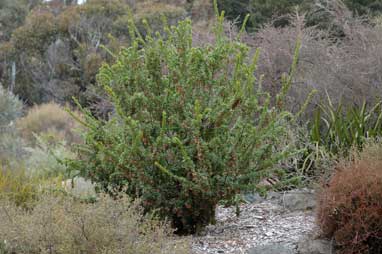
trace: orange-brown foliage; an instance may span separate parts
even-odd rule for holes
[[[317,220],[325,236],[334,238],[339,248],[339,253],[346,254],[361,254],[369,253],[371,254],[382,253],[382,160],[370,157],[358,159],[346,165],[340,165],[337,171],[328,184],[321,193],[319,199],[318,216]]]

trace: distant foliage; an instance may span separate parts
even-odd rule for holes
[[[283,73],[288,71],[293,60],[294,44],[296,37],[301,38],[301,47],[297,70],[293,80],[293,84],[287,98],[287,108],[292,111],[299,110],[299,105],[303,104],[307,95],[314,89],[318,91],[311,104],[307,109],[304,120],[312,119],[315,106],[321,102],[327,105],[327,95],[328,93],[335,108],[341,101],[343,110],[353,106],[361,107],[365,100],[370,108],[379,101],[378,95],[382,92],[381,86],[382,82],[382,66],[378,64],[382,56],[382,29],[368,24],[357,18],[351,18],[345,9],[338,9],[339,16],[335,18],[335,22],[338,26],[339,30],[343,32],[345,37],[339,42],[333,42],[332,31],[324,31],[315,27],[307,27],[308,20],[299,14],[294,17],[291,25],[283,28],[276,28],[268,25],[256,33],[252,44],[261,48],[262,50],[256,75],[264,75],[263,87],[273,95],[277,93],[280,86],[279,81]],[[342,17],[341,10],[345,12]]]
[[[220,11],[224,11],[227,18],[232,20],[236,20],[240,22],[240,23],[244,21],[245,16],[250,12],[249,4],[250,0],[235,0],[237,1],[229,0],[222,0],[218,1],[218,6]]]
[[[59,142],[52,142],[52,136],[35,135],[34,146],[30,147],[25,147],[26,156],[24,163],[28,174],[35,177],[49,178],[60,177],[68,177],[65,165],[59,161],[68,158],[74,158],[74,155],[71,151],[70,147],[65,141],[65,139]]]
[[[16,124],[21,136],[22,136],[29,145],[33,145],[38,143],[34,135],[44,136],[49,143],[56,143],[65,142],[69,145],[80,142],[80,138],[78,133],[80,126],[60,105],[53,103],[48,103],[30,108],[26,115],[18,120]],[[81,116],[77,111],[76,115],[79,119]]]
[[[0,27],[1,31],[0,38],[0,42],[4,41],[9,40],[14,29],[22,25],[28,12],[26,1],[20,0],[2,0],[0,3]]]
[[[381,144],[375,144],[365,149],[361,156],[350,162],[338,165],[335,173],[330,181],[324,186],[322,191],[319,196],[318,216],[317,221],[325,236],[331,238],[333,237],[339,249],[339,253],[344,254],[353,254],[366,253],[373,254],[382,252],[381,240],[382,236],[382,171]]]
[[[239,25],[244,19],[245,15],[249,13],[251,17],[248,24],[250,29],[254,29],[257,30],[267,23],[272,22],[277,27],[282,27],[290,24],[290,20],[288,16],[295,13],[294,12],[298,9],[300,13],[306,13],[309,21],[308,25],[317,25],[322,28],[328,29],[332,24],[327,24],[331,21],[331,16],[340,14],[339,13],[332,12],[329,6],[338,5],[336,6],[345,5],[352,12],[354,16],[367,15],[374,16],[382,13],[382,3],[378,0],[336,0],[332,1],[320,0],[239,0],[221,0],[219,3],[219,9],[227,12],[228,19],[239,21]]]
[[[16,134],[15,127],[15,123],[17,119],[22,115],[23,104],[16,96],[11,93],[7,91],[0,85],[0,166],[4,163],[10,159],[14,157],[20,156],[22,152],[21,141]]]
[[[37,56],[44,53],[47,46],[54,41],[56,36],[58,33],[55,23],[55,18],[52,12],[46,11],[37,11],[37,10],[30,13],[26,20],[25,24],[14,31],[12,35],[12,42],[16,50],[31,55],[37,54]]]
[[[261,0],[220,0],[219,3],[219,9],[227,12],[228,18],[239,21],[239,25],[243,21],[245,16],[249,13],[251,15],[248,24],[248,28],[251,30],[257,30],[267,23],[273,21],[275,26],[284,26],[289,24],[288,15],[293,13],[296,9],[296,7],[299,7],[301,11],[307,11],[312,4],[313,0],[269,0],[265,1]]]
[[[28,203],[37,198],[38,194],[38,186],[40,182],[37,178],[34,178],[27,174],[26,170],[21,166],[12,168],[4,167],[3,168],[0,163],[0,200],[3,201],[5,200],[12,203],[17,206],[22,206],[26,207]]]
[[[19,117],[20,117],[22,113],[23,105],[21,101],[14,95],[11,93],[7,91],[1,86],[0,87],[0,128],[5,128],[9,125]]]
[[[149,23],[154,31],[162,27],[162,16],[165,16],[171,26],[187,15],[183,4],[160,3],[152,0],[138,1],[106,0],[91,0],[79,5],[72,4],[68,1],[47,1],[30,11],[23,22],[13,29],[4,39],[4,43],[0,43],[0,82],[8,84],[11,79],[9,74],[14,61],[16,68],[16,83],[14,92],[29,105],[45,103],[52,101],[61,104],[72,103],[72,96],[78,98],[82,105],[96,104],[102,100],[102,94],[96,95],[86,92],[96,84],[95,76],[103,61],[111,63],[113,59],[109,53],[100,46],[106,46],[110,52],[118,52],[121,45],[127,45],[130,41],[130,34],[128,21],[129,17],[133,16],[141,33],[145,30],[144,19]]]
[[[277,170],[277,163],[292,151],[288,145],[279,150],[275,148],[285,136],[285,124],[290,114],[282,109],[282,102],[292,79],[288,75],[284,75],[284,85],[277,97],[280,108],[270,107],[270,95],[262,90],[261,84],[254,75],[258,54],[253,59],[249,59],[249,47],[238,40],[230,40],[225,36],[222,25],[223,17],[219,17],[219,24],[215,27],[216,39],[215,43],[199,47],[192,47],[192,26],[189,20],[181,21],[177,27],[165,28],[166,36],[155,38],[147,36],[145,41],[135,34],[136,38],[131,47],[124,49],[118,56],[115,64],[103,66],[98,76],[98,80],[108,94],[116,110],[115,115],[107,122],[97,120],[88,115],[84,124],[88,129],[85,140],[86,144],[80,150],[80,159],[70,161],[70,168],[102,185],[106,190],[127,188],[127,193],[133,197],[142,198],[144,207],[148,210],[159,209],[161,215],[170,219],[178,233],[191,233],[198,232],[206,225],[214,222],[216,205],[222,200],[233,201],[238,194],[245,189],[253,189],[260,180],[270,174],[284,173]]]
[[[381,14],[382,10],[382,2],[378,0],[344,0],[344,3],[355,13],[359,15],[371,14],[372,15],[377,15]]]
[[[252,0],[248,9],[253,10],[251,21],[252,27],[259,27],[264,24],[274,19],[274,26],[284,26],[289,24],[288,16],[286,15],[295,13],[296,8],[299,7],[300,11],[304,11],[301,8],[305,5],[309,5],[309,1],[299,0],[269,0],[265,1],[261,0]]]
[[[50,193],[41,196],[39,200],[33,203],[32,208],[27,210],[17,207],[13,204],[5,201],[1,201],[0,218],[0,253],[9,254],[13,253],[24,254],[31,254],[50,253],[59,254],[82,253],[106,253],[145,254],[188,254],[192,250],[187,239],[178,240],[171,238],[172,231],[167,224],[159,221],[153,215],[143,215],[143,210],[138,202],[133,202],[125,196],[117,200],[103,195],[95,203],[86,203],[67,196]]]

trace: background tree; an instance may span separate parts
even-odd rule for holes
[[[351,10],[356,14],[359,15],[363,15],[367,14],[376,15],[380,14],[382,11],[382,2],[379,0],[344,0],[344,2],[348,7]]]
[[[134,2],[119,0],[90,0],[81,5],[76,5],[74,1],[64,1],[58,0],[37,5],[27,16],[24,23],[20,21],[21,26],[16,29],[9,28],[9,32],[0,47],[0,62],[7,62],[6,69],[9,74],[10,62],[15,63],[16,75],[16,81],[12,82],[10,75],[3,75],[3,84],[8,87],[13,83],[15,83],[14,92],[27,103],[31,104],[47,102],[52,100],[61,104],[72,101],[72,96],[79,98],[82,105],[94,105],[102,102],[102,96],[93,89],[95,82],[95,76],[102,62],[111,62],[114,58],[101,47],[103,45],[111,51],[118,52],[120,47],[129,43],[128,16],[132,13],[140,29],[143,30],[142,18],[148,20],[154,30],[158,30],[162,14],[166,16],[171,24],[175,24],[178,19],[185,16],[185,9],[171,4],[153,1]],[[27,9],[26,5],[20,5]]]
[[[289,20],[287,16],[293,13],[298,6],[300,13],[307,12],[308,25],[318,25],[322,28],[328,28],[328,17],[330,21],[330,13],[324,12],[323,11],[324,6],[329,6],[345,4],[353,13],[353,15],[379,15],[382,11],[382,2],[378,0],[336,0],[332,1],[312,0],[238,0],[221,0],[219,3],[219,9],[223,10],[227,13],[227,17],[232,20],[238,20],[240,25],[247,12],[251,15],[248,25],[249,30],[256,30],[266,23],[273,21],[275,26],[284,26],[289,24]]]

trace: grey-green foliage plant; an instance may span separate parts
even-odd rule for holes
[[[7,91],[0,85],[0,128],[5,128],[19,117],[21,116],[22,112],[22,108],[23,104],[22,103],[16,96],[11,93]]]
[[[16,96],[6,90],[0,85],[0,166],[4,161],[9,161],[10,157],[16,157],[21,154],[21,142],[16,134],[15,127],[15,122],[17,118],[21,116],[22,112],[23,104]]]
[[[121,50],[114,65],[104,64],[98,75],[98,82],[103,86],[115,108],[115,113],[109,121],[98,120],[87,114],[83,123],[87,128],[84,145],[80,146],[78,159],[68,161],[69,169],[88,177],[106,189],[125,190],[130,196],[142,198],[146,210],[157,210],[161,216],[169,218],[178,233],[193,233],[214,222],[216,205],[222,200],[233,200],[242,191],[255,188],[261,179],[271,174],[281,173],[275,165],[293,151],[289,146],[277,147],[285,136],[285,124],[292,115],[282,109],[282,101],[291,83],[290,75],[284,75],[282,90],[277,98],[279,107],[271,107],[270,95],[262,90],[261,81],[254,76],[259,51],[251,58],[249,46],[240,41],[240,37],[234,40],[227,39],[223,29],[224,13],[218,15],[215,30],[215,40],[213,44],[197,47],[192,46],[192,22],[187,19],[172,27],[165,26],[165,35],[148,33],[144,41],[137,33],[130,34],[134,40],[130,47]],[[297,65],[295,60],[292,70]]]
[[[370,107],[366,102],[359,106],[355,105],[347,108],[344,108],[341,102],[337,105],[333,103],[329,96],[327,96],[327,100],[318,107],[311,125],[311,141],[326,148],[330,153],[335,154],[346,155],[351,148],[354,147],[361,150],[365,142],[369,138],[375,138],[382,135],[382,101],[380,101]]]

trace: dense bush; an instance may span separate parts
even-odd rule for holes
[[[171,239],[171,231],[165,223],[160,222],[150,215],[143,215],[138,202],[131,202],[126,196],[117,200],[102,195],[95,203],[84,203],[69,197],[60,195],[47,194],[42,196],[38,202],[33,203],[33,209],[25,210],[5,201],[1,201],[0,218],[0,252],[5,254],[12,253],[29,254],[50,253],[59,254],[82,253],[111,253],[144,254],[156,253],[169,254],[185,254],[190,253],[190,247],[187,240]]]
[[[336,243],[339,248],[339,253],[353,254],[368,253],[373,254],[382,252],[381,240],[382,236],[382,170],[381,145],[379,144],[365,149],[362,155],[354,160],[347,163],[338,165],[335,173],[327,185],[325,185],[319,197],[318,216],[317,221],[325,236],[330,238],[334,238]]]
[[[253,74],[256,67],[257,53],[252,60],[248,58],[249,48],[238,40],[230,40],[225,37],[221,20],[215,28],[216,38],[214,43],[198,47],[192,47],[192,29],[190,20],[180,22],[177,27],[165,28],[167,39],[147,37],[145,42],[138,37],[130,48],[122,50],[114,65],[104,65],[98,76],[98,80],[108,93],[116,109],[115,115],[107,122],[97,120],[88,115],[85,124],[88,128],[85,145],[80,151],[80,159],[70,162],[70,169],[80,171],[82,175],[89,177],[107,190],[111,188],[120,189],[126,186],[128,195],[142,198],[146,209],[159,209],[162,216],[170,218],[180,234],[198,232],[203,226],[214,221],[216,204],[221,200],[232,200],[244,189],[253,189],[262,178],[275,172],[275,164],[290,153],[290,147],[286,146],[279,150],[275,148],[285,135],[284,124],[290,114],[278,108],[269,106],[270,96],[261,90],[261,85]],[[285,74],[283,88],[278,97],[278,105],[282,104],[283,98],[290,84],[291,78]]]
[[[0,42],[9,39],[13,30],[15,29],[23,23],[26,15],[27,15],[27,6],[24,1],[20,0],[2,0],[0,3],[0,25],[1,31],[0,38]]]
[[[34,108],[29,109],[28,113],[17,121],[16,125],[21,135],[27,142],[29,144],[33,145],[37,143],[36,141],[35,135],[45,136],[52,143],[67,142],[67,144],[78,143],[81,141],[78,133],[80,126],[77,121],[72,118],[69,113],[65,111],[59,104],[49,103],[33,107]],[[81,116],[77,113],[74,113],[79,117]]]
[[[58,32],[55,23],[55,18],[52,12],[44,11],[37,11],[37,10],[30,13],[26,20],[24,25],[18,28],[13,32],[12,37],[12,41],[16,50],[23,52],[28,50],[27,54],[43,54],[45,49],[54,39]]]
[[[355,13],[359,15],[369,14],[376,15],[380,14],[382,11],[382,3],[378,0],[344,0],[345,4]]]

